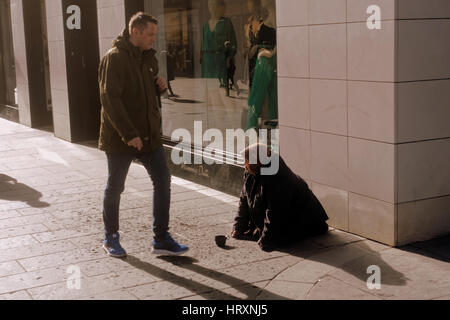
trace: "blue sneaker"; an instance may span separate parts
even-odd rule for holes
[[[187,252],[189,249],[188,247],[182,244],[178,244],[167,232],[165,240],[159,241],[154,240],[153,243],[152,252],[153,254],[162,255],[181,255]]]
[[[123,258],[127,256],[127,254],[120,244],[120,237],[119,233],[117,233],[110,235],[106,235],[105,238],[103,248],[107,253],[110,256],[116,258]]]

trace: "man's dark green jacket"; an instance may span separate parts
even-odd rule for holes
[[[162,146],[161,131],[161,115],[158,104],[157,90],[155,80],[158,73],[158,63],[155,56],[156,51],[152,49],[143,53],[129,41],[129,33],[126,29],[115,41],[112,48],[102,60],[99,69],[99,79],[100,95],[102,106],[99,148],[108,153],[139,154],[138,150],[127,145],[134,138],[140,137],[144,144],[144,149],[140,152],[151,152]]]

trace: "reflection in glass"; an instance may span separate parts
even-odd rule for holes
[[[176,76],[175,75],[177,68],[177,55],[175,46],[169,43],[168,47],[168,51],[162,51],[162,54],[166,54],[166,58],[167,66],[166,64],[167,72],[167,80],[169,95],[169,97],[179,97],[178,95],[174,93],[171,83],[171,81],[174,81]]]
[[[278,118],[277,74],[276,34],[276,24],[275,5],[274,0],[262,0],[262,6],[266,11],[267,15],[260,25],[258,33],[256,37],[256,44],[259,50],[250,93],[249,102],[249,112],[247,129],[259,128],[258,120],[261,115],[262,109],[265,101],[268,100],[268,112],[270,120],[274,120]]]
[[[202,47],[201,53],[202,75],[203,78],[215,78],[219,79],[221,87],[225,87],[227,91],[227,96],[229,96],[229,80],[234,78],[234,73],[235,69],[234,58],[236,54],[237,46],[236,34],[231,19],[225,17],[226,4],[224,0],[209,0],[208,3],[209,12],[211,16],[210,20],[204,24],[203,30]]]
[[[246,50],[246,54],[248,58],[249,77],[250,87],[252,86],[253,80],[254,71],[256,66],[258,49],[258,41],[257,36],[260,28],[263,21],[262,13],[261,0],[247,0],[248,9],[251,15],[245,27],[245,34],[247,42]]]
[[[155,48],[158,52],[160,67],[160,76],[170,79],[171,89],[170,95],[162,99],[163,133],[168,139],[176,129],[184,128],[191,133],[193,143],[195,121],[201,121],[203,132],[212,128],[219,129],[225,135],[227,129],[240,129],[247,130],[248,125],[250,88],[258,57],[266,48],[272,55],[265,69],[261,69],[257,87],[266,88],[266,95],[257,88],[255,92],[255,112],[251,113],[258,125],[266,120],[275,119],[277,112],[269,112],[268,105],[273,110],[277,108],[277,104],[267,101],[276,99],[277,93],[268,91],[276,91],[276,76],[269,72],[276,69],[276,38],[273,33],[275,7],[261,5],[261,0],[145,0],[146,6],[145,10],[158,17],[159,23],[159,38]],[[265,29],[261,38],[259,33],[264,21]],[[260,80],[267,75],[266,85]],[[253,72],[251,67],[250,58],[254,61]],[[211,142],[203,142],[202,147],[206,147]],[[255,52],[251,55],[252,47]]]

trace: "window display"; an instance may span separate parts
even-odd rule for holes
[[[145,0],[145,10],[159,18],[160,36],[155,48],[158,52],[161,75],[170,81],[169,95],[162,99],[163,134],[170,139],[176,129],[187,129],[193,137],[195,121],[201,121],[203,130],[218,129],[225,135],[227,129],[244,130],[261,128],[269,120],[276,124],[278,114],[277,93],[276,16],[275,0]],[[208,142],[203,142],[203,147],[207,146]]]
[[[260,117],[265,100],[268,99],[268,111],[270,120],[274,120],[278,118],[277,74],[276,36],[276,21],[274,0],[262,0],[262,7],[266,10],[267,15],[260,25],[256,38],[256,43],[258,50],[258,54],[255,68],[253,72],[253,78],[249,100],[249,112],[247,129],[258,128],[258,118]]]

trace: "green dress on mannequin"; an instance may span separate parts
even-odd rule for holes
[[[267,97],[268,103],[269,115],[270,119],[278,119],[277,67],[277,56],[275,53],[271,58],[263,57],[258,58],[254,72],[252,85],[249,100],[249,111],[247,129],[258,129],[258,120],[261,114],[264,103]],[[276,30],[263,24],[260,29],[257,40],[257,43],[261,49],[273,50],[276,46]]]
[[[227,59],[231,59],[236,55],[237,49],[237,43],[235,31],[232,23],[229,18],[222,17],[218,22],[214,30],[211,30],[209,23],[205,23],[203,28],[202,51],[202,78],[215,78],[220,80],[224,84],[227,77]]]

